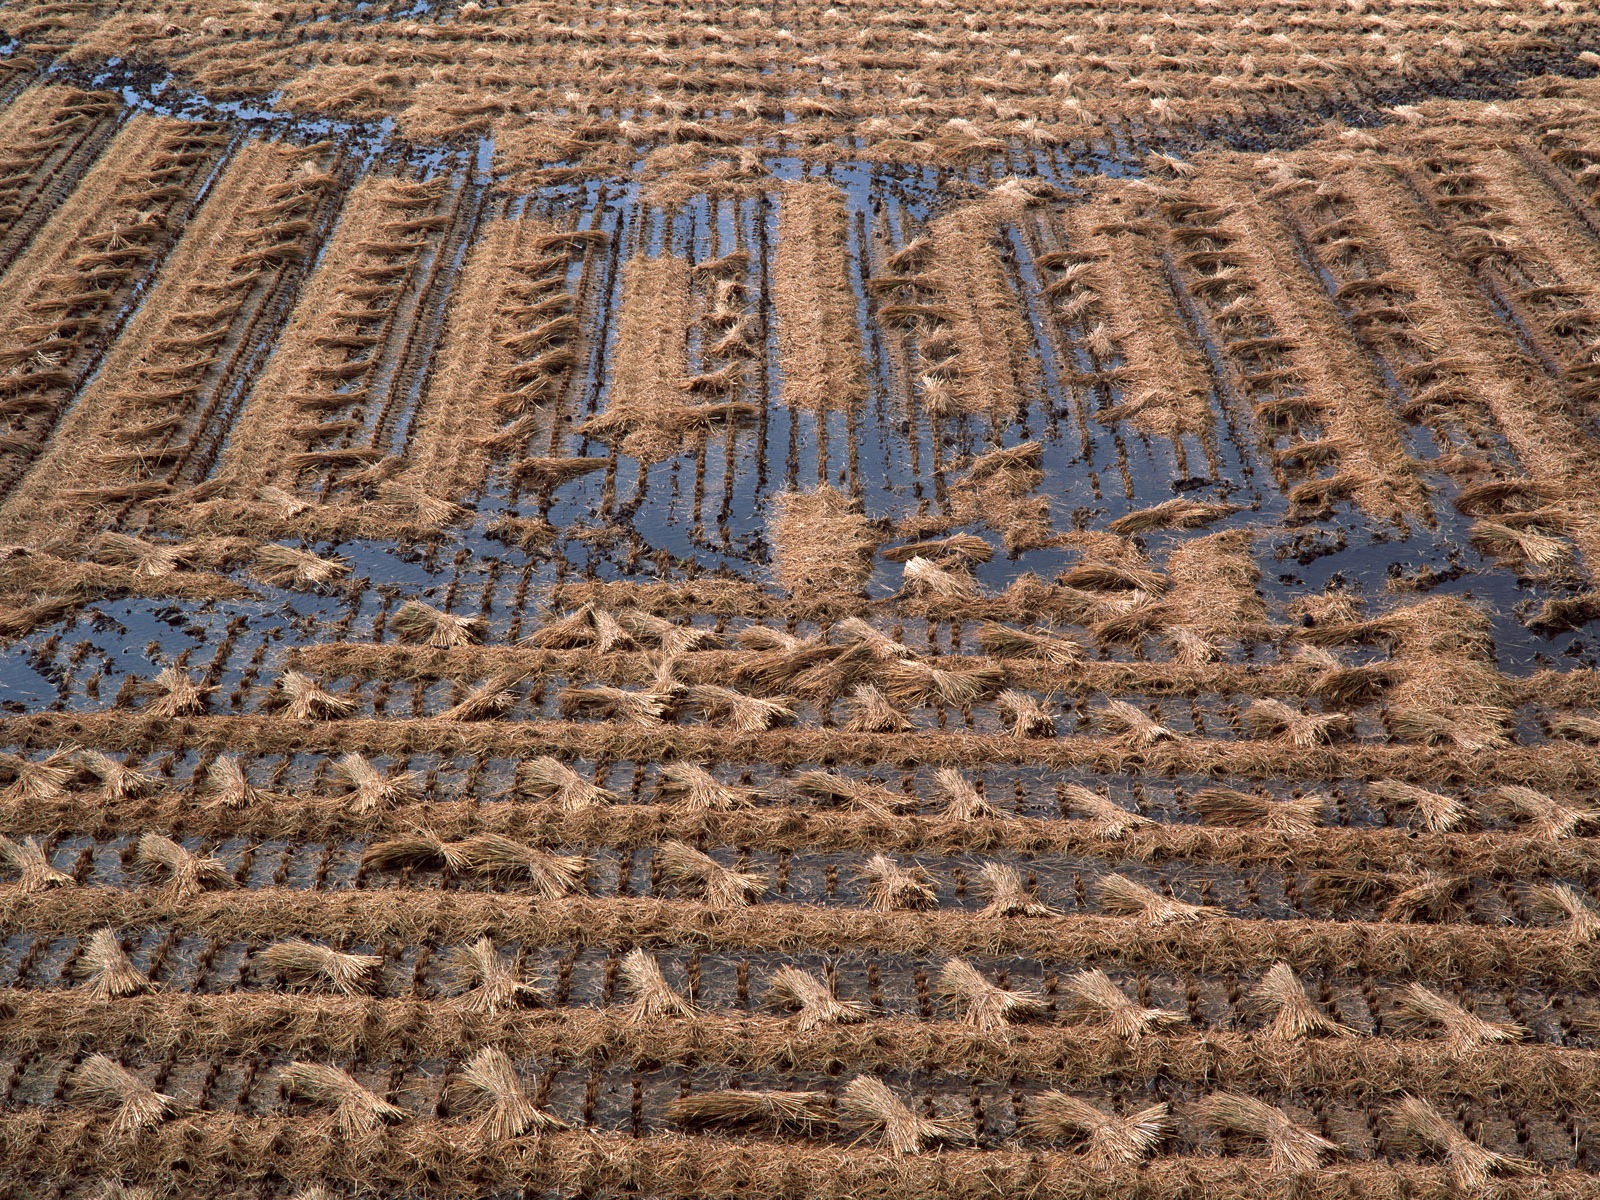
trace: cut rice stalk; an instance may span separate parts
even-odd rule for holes
[[[1529,835],[1540,840],[1561,840],[1593,826],[1600,818],[1600,810],[1586,801],[1563,802],[1535,789],[1518,785],[1507,785],[1497,788],[1494,794],[1501,812],[1518,822]]]
[[[543,998],[540,989],[519,977],[512,964],[500,955],[491,939],[484,935],[471,945],[453,949],[445,960],[446,973],[455,994],[449,1003],[463,1011],[491,1016],[522,1006],[536,1004]]]
[[[1143,748],[1162,741],[1182,739],[1185,735],[1159,722],[1131,703],[1121,700],[1110,700],[1098,711],[1102,727],[1108,732],[1120,736],[1121,740],[1133,746]]]
[[[1416,824],[1429,832],[1445,832],[1459,827],[1469,814],[1468,808],[1460,799],[1395,780],[1383,779],[1370,782],[1365,789],[1370,799],[1394,809],[1410,812]]]
[[[1220,916],[1221,911],[1213,907],[1188,903],[1164,896],[1120,874],[1110,874],[1099,882],[1099,893],[1102,910],[1112,915],[1133,917],[1155,926],[1192,921]]]
[[[788,696],[758,697],[747,695],[734,689],[712,684],[701,684],[688,687],[684,694],[686,709],[697,712],[706,720],[725,724],[737,733],[761,732],[778,724],[793,721],[797,715],[792,706],[793,698]]]
[[[265,972],[283,976],[291,985],[346,995],[355,995],[371,991],[381,983],[380,975],[383,959],[375,955],[341,951],[302,939],[294,938],[275,943],[255,954],[255,963]]]
[[[349,715],[356,707],[355,701],[325,691],[317,681],[299,671],[290,669],[283,672],[275,683],[276,702],[287,710],[289,716],[296,720],[333,719]]]
[[[1526,1028],[1513,1022],[1493,1022],[1484,1020],[1457,1003],[1419,983],[1413,982],[1402,993],[1395,1007],[1395,1016],[1402,1022],[1435,1027],[1440,1031],[1447,1049],[1457,1052],[1487,1045],[1519,1041],[1528,1034]]]
[[[679,993],[667,980],[656,957],[642,948],[635,948],[620,961],[620,974],[634,998],[628,1008],[633,1020],[641,1022],[673,1017],[690,1017],[698,1010],[691,1001]]]
[[[196,854],[168,837],[147,831],[139,840],[136,853],[136,861],[142,869],[157,877],[164,877],[164,886],[178,896],[193,896],[204,890],[235,887],[235,881],[225,865],[215,857]]]
[[[145,974],[132,963],[115,933],[110,928],[100,928],[93,933],[77,965],[77,972],[83,976],[88,994],[96,1000],[106,1000],[141,994],[153,989],[154,985]]]
[[[681,811],[700,812],[751,807],[759,794],[753,789],[736,787],[722,783],[703,767],[689,762],[670,762],[662,764],[659,770],[656,794],[658,799],[672,804]]]
[[[1221,788],[1206,788],[1188,798],[1187,806],[1208,823],[1235,827],[1260,828],[1279,833],[1308,833],[1322,824],[1323,797],[1316,795],[1285,799]]]
[[[617,799],[614,794],[584,778],[571,768],[554,757],[546,755],[519,764],[516,777],[518,790],[537,799],[553,802],[566,811],[577,811],[612,803]]]
[[[1067,977],[1062,983],[1067,996],[1066,1012],[1075,1019],[1107,1027],[1115,1036],[1130,1042],[1137,1041],[1147,1033],[1188,1023],[1187,1015],[1177,1011],[1143,1006],[1128,997],[1101,969],[1088,969]]]
[[[1195,1106],[1195,1114],[1202,1124],[1214,1130],[1259,1139],[1266,1144],[1273,1170],[1294,1173],[1310,1172],[1318,1168],[1326,1155],[1336,1153],[1340,1148],[1337,1144],[1297,1124],[1280,1109],[1249,1096],[1220,1092],[1206,1097]]]
[[[542,899],[554,899],[583,890],[586,885],[588,862],[583,856],[555,854],[523,844],[497,833],[482,833],[455,843],[455,852],[459,856],[461,873],[499,879],[524,880],[531,884],[535,894]]]
[[[999,812],[984,797],[975,785],[968,780],[956,768],[940,767],[933,774],[934,784],[945,804],[942,815],[946,820],[969,821],[999,817]]]
[[[336,801],[355,815],[367,815],[416,799],[419,794],[420,778],[415,772],[406,772],[396,775],[388,775],[360,753],[351,751],[335,762],[334,774],[351,789]]]
[[[784,966],[775,971],[769,983],[768,998],[770,1002],[792,1010],[796,1013],[795,1027],[805,1032],[827,1024],[860,1022],[871,1014],[870,1006],[860,1001],[839,999],[827,983],[796,967]]]
[[[891,791],[871,781],[856,779],[826,771],[814,770],[805,772],[794,778],[793,785],[799,793],[810,798],[855,809],[879,818],[885,818],[915,808],[917,803],[915,798]]]
[[[877,1134],[893,1153],[899,1155],[909,1154],[938,1143],[961,1140],[964,1134],[953,1121],[921,1116],[914,1112],[879,1079],[873,1076],[861,1075],[850,1080],[841,1091],[839,1098],[841,1115],[845,1123],[863,1130],[864,1134]]]
[[[1120,1116],[1107,1113],[1083,1100],[1053,1089],[1033,1098],[1019,1128],[1021,1136],[1043,1141],[1066,1141],[1080,1144],[1085,1162],[1094,1169],[1109,1170],[1141,1162],[1150,1155],[1171,1130],[1168,1105],[1160,1103]]]
[[[995,703],[1002,722],[1012,736],[1018,738],[1047,738],[1056,736],[1055,712],[1049,700],[1015,689],[1005,689],[996,698]]]
[[[382,1125],[405,1119],[409,1113],[372,1092],[343,1070],[327,1065],[295,1060],[279,1069],[278,1079],[288,1093],[316,1104],[333,1108],[338,1127],[345,1138],[351,1140],[373,1133]]]
[[[982,911],[983,915],[1010,917],[1047,917],[1057,915],[1055,910],[1041,901],[1026,887],[1016,867],[1002,862],[986,862],[977,873],[977,888],[990,899]]]
[[[21,892],[28,893],[59,887],[76,885],[76,880],[70,875],[52,866],[43,848],[32,838],[25,839],[19,843],[0,834],[0,860],[19,874],[18,887]]]
[[[1004,989],[988,981],[967,959],[948,959],[938,975],[938,990],[955,1007],[963,1022],[986,1032],[1002,1029],[1018,1017],[1042,1010],[1044,999],[1036,993]]]
[[[1463,1193],[1477,1192],[1487,1184],[1491,1175],[1521,1172],[1533,1169],[1530,1163],[1491,1151],[1471,1139],[1457,1126],[1426,1101],[1414,1096],[1405,1096],[1391,1110],[1396,1130],[1404,1140],[1428,1149],[1442,1157],[1455,1187]]]
[[[902,867],[884,854],[876,854],[869,859],[860,873],[859,880],[864,886],[865,897],[870,908],[882,911],[934,908],[937,902],[937,896],[929,874],[921,866]]]
[[[1279,1041],[1297,1041],[1309,1036],[1351,1036],[1353,1031],[1325,1014],[1312,1002],[1303,985],[1286,962],[1278,962],[1271,967],[1250,995],[1263,1008],[1272,1012],[1272,1019],[1266,1030],[1267,1036]]]
[[[978,641],[986,653],[995,657],[1036,659],[1055,665],[1066,665],[1082,661],[1086,650],[1079,642],[1045,627],[1023,630],[984,621],[978,628]]]
[[[111,1136],[130,1136],[162,1121],[177,1109],[178,1103],[174,1097],[158,1092],[114,1059],[104,1054],[94,1054],[79,1064],[72,1076],[75,1096],[93,1106],[116,1108],[109,1130]]]
[[[527,1092],[511,1058],[498,1047],[486,1047],[478,1052],[452,1081],[452,1088],[465,1113],[475,1117],[474,1131],[487,1142],[495,1143],[512,1140],[527,1133],[566,1128],[568,1124],[537,1105]]]
[[[409,642],[423,642],[433,648],[452,648],[480,641],[488,623],[479,617],[466,617],[442,611],[416,600],[407,600],[389,621],[389,627],[398,635]]]
[[[660,867],[664,880],[683,894],[704,900],[714,908],[742,907],[758,899],[766,887],[766,877],[760,873],[739,871],[723,865],[707,854],[679,841],[663,842],[656,852],[655,861]]]
[[[1560,923],[1573,943],[1582,944],[1594,941],[1600,933],[1600,911],[1596,910],[1588,894],[1569,884],[1537,885],[1530,890],[1530,899],[1536,912],[1550,920]]]
[[[693,1128],[712,1127],[716,1128],[786,1130],[809,1133],[834,1123],[829,1097],[824,1093],[800,1091],[721,1090],[695,1093],[672,1100],[667,1104],[667,1116],[681,1125]]]
[[[1058,792],[1062,808],[1094,823],[1098,835],[1108,840],[1122,839],[1129,831],[1155,825],[1154,821],[1138,813],[1125,809],[1107,797],[1081,784],[1069,783],[1061,786]]]

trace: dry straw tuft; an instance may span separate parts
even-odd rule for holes
[[[1563,802],[1527,786],[1508,785],[1499,787],[1494,794],[1500,809],[1505,815],[1520,822],[1526,833],[1535,839],[1547,841],[1564,839],[1600,821],[1600,811],[1586,801]]]
[[[938,990],[955,1008],[965,1023],[985,1031],[993,1031],[1003,1028],[1016,1018],[1042,1010],[1044,999],[1036,993],[1005,989],[989,981],[965,959],[951,959],[941,968],[938,978]]]
[[[1167,1104],[1161,1103],[1121,1116],[1107,1113],[1083,1100],[1053,1089],[1034,1098],[1018,1129],[1023,1136],[1046,1141],[1068,1141],[1081,1144],[1084,1160],[1093,1168],[1107,1170],[1140,1162],[1150,1155],[1171,1130]]]
[[[110,928],[101,928],[92,934],[77,966],[77,971],[84,979],[89,994],[96,1000],[106,1000],[141,994],[155,987],[147,976],[132,963],[115,933]]]
[[[689,1017],[695,1014],[696,1006],[668,983],[656,957],[642,948],[636,948],[622,958],[619,971],[633,998],[628,1011],[634,1020],[641,1022],[674,1017]]]
[[[953,599],[972,599],[978,596],[978,584],[970,574],[945,567],[927,558],[917,555],[908,559],[903,566],[903,590],[906,595]]]
[[[253,571],[262,581],[274,586],[307,588],[325,586],[350,574],[351,566],[342,559],[321,557],[311,552],[293,547],[269,543],[258,547],[254,557]]]
[[[237,757],[222,754],[209,764],[206,771],[205,792],[212,797],[211,803],[219,807],[232,808],[241,808],[257,802],[263,797],[263,793],[251,783]]]
[[[1341,1149],[1337,1144],[1297,1124],[1281,1110],[1255,1098],[1231,1093],[1214,1093],[1195,1105],[1195,1115],[1203,1125],[1216,1131],[1246,1136],[1265,1142],[1274,1170],[1298,1173],[1316,1170],[1324,1157]]]
[[[1006,689],[997,695],[995,703],[1002,722],[1012,736],[1019,738],[1036,738],[1055,737],[1057,730],[1054,710],[1048,699],[1037,697],[1016,689]]]
[[[670,656],[689,652],[716,648],[721,640],[714,630],[686,625],[637,609],[625,609],[616,614],[616,620],[636,644],[655,648]]]
[[[341,1133],[348,1139],[373,1133],[382,1125],[404,1119],[409,1115],[405,1110],[383,1099],[361,1084],[345,1071],[324,1064],[296,1061],[279,1068],[278,1077],[286,1092],[315,1104],[332,1107]]]
[[[730,688],[711,684],[700,684],[688,687],[684,694],[685,707],[691,711],[698,711],[704,719],[725,724],[736,732],[744,733],[764,731],[777,724],[793,721],[796,717],[791,696],[781,696],[763,698],[751,696]]]
[[[913,728],[913,722],[874,684],[857,685],[845,702],[849,715],[844,727],[847,732],[868,733],[893,733],[904,732]]]
[[[1021,630],[989,622],[980,623],[977,636],[979,643],[987,654],[997,657],[1036,659],[1055,665],[1066,665],[1082,661],[1085,651],[1080,643],[1066,636],[1045,628]]]
[[[152,776],[142,773],[102,752],[94,750],[78,750],[72,756],[73,761],[86,773],[100,782],[103,794],[108,798],[120,800],[149,794],[157,787],[157,780]]]
[[[1004,674],[999,668],[988,665],[977,665],[959,668],[942,667],[919,660],[905,660],[890,665],[885,672],[885,684],[890,700],[905,705],[925,704],[930,705],[943,704],[958,708],[965,708],[997,690],[1004,681]]]
[[[583,685],[562,688],[558,697],[562,716],[568,718],[596,718],[614,720],[649,726],[659,725],[667,711],[667,704],[662,695],[652,691],[639,691],[606,685]]]
[[[588,862],[583,856],[561,855],[528,846],[497,833],[483,833],[453,844],[459,865],[453,868],[461,873],[506,880],[521,880],[530,883],[537,896],[543,899],[554,899],[582,890],[586,884]]]
[[[1012,917],[1047,917],[1057,915],[1054,909],[1040,901],[1025,886],[1018,870],[1013,865],[997,862],[987,862],[977,871],[977,887],[990,899],[982,911],[984,915]]]
[[[398,635],[409,642],[423,642],[433,648],[451,648],[479,642],[488,624],[481,618],[465,617],[439,610],[415,600],[409,600],[390,618],[389,627]]]
[[[1325,713],[1304,713],[1278,700],[1264,699],[1253,701],[1243,714],[1243,722],[1250,736],[1258,738],[1281,737],[1297,748],[1307,748],[1324,744],[1353,733],[1354,725],[1349,716],[1343,712]]]
[[[0,834],[0,860],[19,874],[18,887],[24,894],[58,887],[75,885],[76,881],[72,876],[52,866],[43,848],[32,838],[17,842]]]
[[[1192,904],[1164,896],[1120,874],[1110,874],[1099,882],[1099,894],[1102,910],[1112,915],[1133,917],[1156,926],[1220,916],[1220,910],[1212,907]]]
[[[845,806],[881,819],[915,807],[915,799],[889,790],[871,781],[856,779],[826,771],[814,770],[801,773],[793,779],[793,785],[800,794],[819,801]]]
[[[346,952],[297,938],[276,943],[260,951],[254,960],[264,971],[283,976],[291,985],[334,992],[343,995],[355,995],[370,991],[381,982],[379,974],[384,960],[375,955]]]
[[[724,784],[703,767],[689,762],[671,762],[662,764],[659,771],[656,793],[658,798],[672,804],[681,811],[692,812],[716,811],[750,807],[755,802],[756,794],[753,790]]]
[[[1548,919],[1560,923],[1573,943],[1587,943],[1595,940],[1600,933],[1600,911],[1596,910],[1587,894],[1568,884],[1537,885],[1530,890],[1530,899],[1536,912]]]
[[[455,947],[446,958],[445,965],[447,976],[456,993],[451,1003],[463,1011],[491,1016],[519,1007],[538,1003],[542,996],[540,989],[520,978],[511,964],[500,955],[491,939],[484,935],[470,946]]]
[[[1187,806],[1208,823],[1236,827],[1259,828],[1279,833],[1308,833],[1322,824],[1323,798],[1316,795],[1285,799],[1219,788],[1207,788],[1188,798]]]
[[[1162,528],[1189,529],[1199,528],[1241,510],[1240,506],[1226,503],[1198,501],[1180,497],[1150,507],[1133,511],[1111,522],[1108,527],[1111,532],[1123,536],[1130,536]]]
[[[1461,1051],[1487,1045],[1519,1041],[1526,1035],[1527,1029],[1515,1023],[1486,1021],[1457,1003],[1413,981],[1402,994],[1395,1005],[1395,1016],[1402,1022],[1439,1028],[1448,1050]]]
[[[875,1133],[894,1154],[901,1155],[912,1153],[942,1142],[961,1140],[964,1135],[955,1122],[918,1115],[878,1078],[862,1074],[850,1080],[839,1094],[840,1113],[845,1124],[863,1130],[863,1136]]]
[[[1278,962],[1270,968],[1252,992],[1253,999],[1263,1008],[1272,1012],[1272,1019],[1266,1030],[1268,1036],[1277,1040],[1294,1041],[1310,1036],[1350,1036],[1353,1031],[1325,1014],[1312,1002],[1301,982],[1287,963]]]
[[[1177,1011],[1144,1006],[1127,997],[1111,978],[1100,969],[1087,969],[1067,977],[1062,983],[1066,998],[1065,1011],[1077,1020],[1106,1027],[1113,1035],[1127,1041],[1137,1041],[1147,1033],[1188,1023],[1187,1016]]]
[[[509,673],[494,678],[469,691],[460,701],[437,714],[435,719],[446,722],[465,722],[497,719],[514,709],[520,698],[510,685],[519,681],[520,675]]]
[[[870,1014],[870,1006],[860,1001],[839,999],[827,983],[811,974],[793,966],[784,966],[775,971],[769,983],[768,999],[772,1003],[793,1010],[796,1014],[795,1027],[806,1032],[827,1024],[852,1023],[865,1020]]]
[[[935,771],[933,777],[935,787],[945,806],[941,815],[947,820],[968,821],[998,817],[999,813],[983,796],[977,787],[955,768],[943,767]]]
[[[334,774],[351,789],[338,800],[349,812],[359,815],[368,815],[417,798],[420,778],[414,773],[406,772],[393,777],[385,773],[360,753],[348,752],[335,763]]]
[[[355,701],[324,690],[317,681],[301,672],[292,669],[281,673],[275,684],[276,702],[287,710],[289,716],[296,720],[331,719],[347,716],[356,708]]]
[[[206,709],[206,697],[214,688],[196,684],[185,670],[177,667],[167,667],[158,673],[145,687],[152,697],[143,710],[146,714],[167,719],[204,713]]]
[[[870,908],[882,911],[924,909],[937,905],[937,896],[928,873],[920,866],[902,867],[884,854],[876,854],[867,861],[858,877],[864,888],[865,897]]]
[[[610,791],[594,784],[554,757],[542,756],[518,765],[517,777],[517,790],[536,799],[553,802],[565,811],[578,811],[612,803],[616,798]]]
[[[617,649],[630,649],[636,644],[616,617],[592,604],[585,604],[571,613],[547,623],[523,640],[524,645],[546,649],[591,649],[603,655]]]
[[[511,1059],[502,1049],[487,1046],[475,1055],[452,1082],[451,1086],[465,1112],[476,1117],[473,1131],[489,1142],[509,1141],[530,1132],[567,1128],[565,1122],[540,1108],[527,1093]]]
[[[137,846],[136,859],[141,868],[152,875],[164,879],[164,887],[179,896],[195,895],[205,890],[234,887],[236,883],[224,863],[215,857],[196,854],[164,835],[148,832],[141,836]]]
[[[162,1121],[176,1109],[177,1101],[171,1096],[160,1093],[115,1060],[104,1054],[94,1054],[78,1065],[72,1076],[75,1096],[92,1106],[116,1109],[109,1131],[114,1136],[132,1135]]]
[[[148,542],[132,536],[114,532],[104,532],[99,535],[89,547],[89,555],[95,562],[128,568],[136,575],[151,579],[169,576],[182,567],[191,565],[186,546],[179,544],[163,544]]]
[[[448,870],[457,874],[469,872],[471,864],[463,852],[463,842],[445,841],[427,830],[416,830],[408,834],[370,844],[362,854],[361,865],[365,868],[382,872],[395,872],[407,870]]]
[[[1119,736],[1120,740],[1133,747],[1145,748],[1162,741],[1182,739],[1185,735],[1159,722],[1131,703],[1121,700],[1111,700],[1099,710],[1101,726],[1109,733]]]
[[[1526,1162],[1490,1151],[1473,1140],[1429,1103],[1415,1096],[1405,1096],[1391,1110],[1396,1130],[1402,1139],[1429,1149],[1443,1158],[1455,1187],[1464,1192],[1474,1192],[1483,1188],[1492,1174],[1528,1170]]]
[[[1100,837],[1110,840],[1120,840],[1131,830],[1153,826],[1155,822],[1142,815],[1123,808],[1107,797],[1081,784],[1070,783],[1062,785],[1060,792],[1060,803],[1067,810],[1091,822]]]
[[[43,759],[29,759],[13,754],[0,752],[0,770],[11,777],[4,794],[6,799],[13,802],[36,803],[60,799],[66,795],[67,788],[77,772],[70,751],[59,750]]]
[[[766,877],[759,873],[739,871],[722,865],[709,855],[680,841],[667,841],[656,850],[655,861],[661,869],[664,880],[683,894],[704,900],[714,908],[742,907],[758,900],[766,886]]]
[[[697,1093],[674,1099],[666,1105],[669,1118],[688,1128],[709,1127],[741,1129],[793,1130],[807,1133],[834,1122],[828,1095],[818,1092],[721,1090]]]
[[[1367,795],[1376,802],[1414,814],[1414,821],[1428,832],[1445,832],[1459,827],[1468,815],[1468,807],[1457,798],[1396,780],[1384,779],[1370,782],[1366,788]]]

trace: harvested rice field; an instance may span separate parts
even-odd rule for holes
[[[1577,0],[1176,0],[596,5],[450,0],[0,0],[0,1196],[23,1199],[981,1200],[1600,1198],[1600,58],[1600,9]]]

